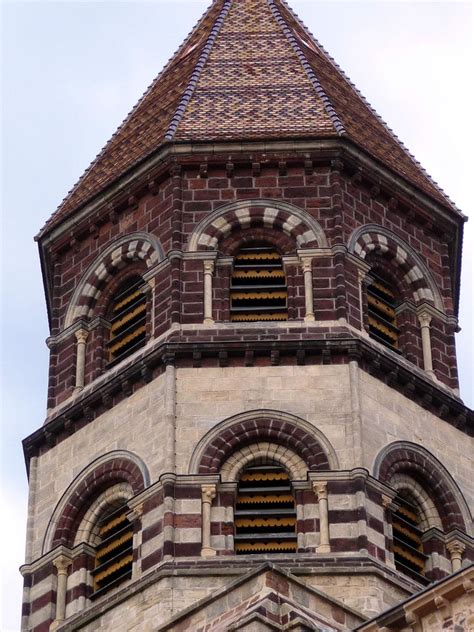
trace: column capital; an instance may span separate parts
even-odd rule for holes
[[[67,574],[67,570],[70,565],[72,564],[72,560],[68,557],[65,555],[61,554],[61,555],[54,559],[52,564],[56,567],[58,575],[61,574]]]
[[[302,256],[304,257],[300,257],[301,267],[302,267],[303,273],[312,272],[312,263],[313,257],[309,256]]]
[[[429,327],[431,323],[432,317],[432,315],[425,311],[422,311],[417,314],[418,319],[421,327]]]
[[[89,335],[88,331],[84,329],[80,329],[75,332],[75,336],[78,344],[85,344]]]
[[[214,260],[204,260],[203,263],[204,270],[204,274],[208,274],[212,275],[214,272],[215,268],[215,264]]]
[[[328,499],[328,495],[327,482],[319,482],[315,481],[317,482],[313,482],[313,490],[316,495],[318,499],[318,501]]]
[[[202,502],[211,504],[213,499],[216,497],[216,485],[210,484],[205,484],[201,486],[202,496]]]
[[[458,540],[452,540],[446,544],[446,547],[451,556],[461,556],[464,552],[466,548],[465,544]]]

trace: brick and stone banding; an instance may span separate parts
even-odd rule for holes
[[[267,441],[286,446],[294,450],[308,464],[308,469],[315,470],[329,470],[329,463],[326,455],[322,447],[316,440],[303,430],[294,426],[289,423],[275,419],[256,418],[255,420],[243,421],[232,427],[224,429],[207,447],[201,459],[198,472],[202,474],[214,474],[219,472],[223,463],[235,450],[260,441]]]

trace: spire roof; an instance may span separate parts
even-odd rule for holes
[[[328,54],[283,0],[215,0],[188,37],[42,229],[40,236],[56,225],[166,143],[172,142],[281,139],[298,138],[346,138],[443,205],[455,210],[453,204],[375,112]]]

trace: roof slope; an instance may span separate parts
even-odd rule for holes
[[[455,209],[452,203],[430,178],[364,99],[318,42],[311,35],[283,0],[215,0],[180,48],[42,229],[43,234],[92,198],[131,168],[167,142],[202,140],[254,140],[284,138],[327,138],[341,136],[349,139],[440,203]]]

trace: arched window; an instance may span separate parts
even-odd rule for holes
[[[231,320],[236,322],[253,321],[283,321],[288,319],[287,292],[286,278],[283,268],[281,256],[275,248],[263,242],[256,242],[250,246],[241,249],[235,257],[230,290],[230,305]]]
[[[235,554],[270,554],[286,552],[295,552],[297,548],[295,502],[288,474],[285,469],[276,464],[269,464],[248,467],[244,469],[239,479],[235,513]]]
[[[127,505],[122,505],[118,508],[111,508],[102,517],[97,526],[95,568],[92,572],[94,583],[94,589],[93,598],[100,596],[130,578],[132,574],[133,554],[133,526],[126,517]]]
[[[112,363],[122,359],[144,345],[146,340],[146,296],[142,290],[144,283],[142,277],[134,276],[122,284],[112,299],[109,312],[110,332],[110,337],[107,345],[109,353],[109,362]]]
[[[399,335],[399,330],[397,326],[396,305],[396,293],[394,289],[387,281],[371,271],[370,274],[372,281],[367,288],[368,312],[369,334],[372,338],[389,348],[396,350],[398,349]]]
[[[395,566],[401,572],[419,581],[424,582],[425,566],[427,558],[423,551],[422,533],[423,535],[421,511],[416,501],[408,490],[400,490],[395,500],[395,502],[398,507],[392,517],[393,537],[394,547],[393,547]]]

